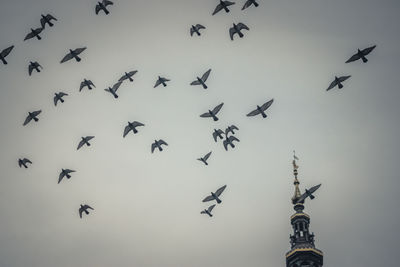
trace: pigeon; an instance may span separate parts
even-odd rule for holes
[[[155,84],[154,87],[155,88],[161,84],[165,87],[167,86],[166,82],[170,81],[170,80],[163,77],[158,76],[158,79]]]
[[[204,89],[207,89],[208,88],[205,83],[207,80],[211,71],[211,69],[208,70],[203,74],[201,78],[197,77],[196,76],[197,80],[193,81],[190,85],[202,85]]]
[[[343,87],[343,86],[342,82],[346,80],[352,76],[350,74],[349,76],[345,76],[337,77],[336,75],[334,80],[326,90],[327,91],[328,91],[333,88],[337,86],[338,86],[339,89],[342,89]]]
[[[216,200],[219,205],[222,201],[219,198],[219,197],[225,189],[226,187],[226,185],[223,186],[216,191],[215,193],[211,192],[211,195],[210,195],[203,199],[203,202],[207,202],[209,201]]]
[[[224,9],[226,13],[230,12],[230,9],[229,11],[228,6],[234,5],[236,3],[234,2],[220,0],[220,2],[216,7],[212,14],[213,15],[217,14],[217,13],[223,9]]]
[[[107,89],[103,89],[106,91],[110,93],[115,97],[113,98],[117,98],[119,97],[116,93],[116,92],[122,83],[123,82],[117,82],[117,83],[112,86],[114,87],[108,87]]]
[[[247,114],[248,117],[255,116],[259,114],[261,114],[263,118],[266,118],[268,116],[265,113],[265,112],[272,104],[274,100],[272,99],[262,105],[261,108],[258,104],[256,109]]]
[[[55,93],[54,100],[54,105],[57,106],[57,102],[60,101],[62,103],[64,103],[64,100],[62,98],[63,96],[67,96],[69,95],[63,92],[58,92],[60,93]]]
[[[63,63],[72,59],[72,58],[76,58],[74,59],[78,62],[82,61],[81,60],[81,59],[78,55],[82,53],[85,49],[86,51],[86,47],[81,47],[83,48],[77,48],[73,50],[69,49],[69,53],[66,55],[64,57],[61,61],[60,63]]]
[[[165,141],[164,142],[161,138],[160,140],[157,141],[156,139],[154,143],[152,143],[151,148],[151,152],[153,153],[156,147],[157,148],[159,149],[159,151],[163,151],[162,146],[163,145],[169,146],[168,145]]]
[[[198,160],[202,162],[206,165],[208,165],[207,161],[210,156],[212,152],[207,153],[204,157],[198,158]]]
[[[320,184],[315,186],[314,186],[309,189],[305,189],[305,193],[303,193],[297,201],[297,203],[302,202],[300,203],[304,202],[304,200],[308,197],[310,197],[310,199],[314,199],[316,197],[312,194],[322,185]]]
[[[247,0],[242,8],[242,10],[243,10],[251,6],[251,5],[255,5],[253,6],[257,7],[260,5],[254,0]]]
[[[38,72],[41,72],[40,68],[44,69],[43,68],[37,61],[33,62],[31,60],[30,63],[28,67],[29,76],[31,76],[31,75],[34,69],[35,70]]]
[[[132,122],[128,122],[128,124],[125,128],[124,130],[123,137],[124,137],[132,130],[134,134],[138,133],[138,130],[136,130],[136,127],[142,126],[146,126],[144,124],[136,121]]]
[[[229,131],[230,132],[234,135],[235,134],[234,130],[239,130],[238,127],[234,126],[236,125],[230,125],[232,126],[228,126],[225,131],[225,135],[228,136]]]
[[[214,129],[213,136],[213,137],[215,141],[216,143],[217,141],[218,136],[220,139],[224,139],[223,134],[225,133],[220,129]]]
[[[94,136],[87,136],[85,137],[81,137],[82,140],[79,143],[77,149],[78,151],[85,143],[87,146],[91,146],[91,144],[89,143],[89,139],[90,140],[94,138]]]
[[[376,45],[369,47],[362,50],[358,49],[357,48],[357,53],[350,57],[345,63],[348,63],[362,59],[362,60],[365,64],[368,60],[365,56],[369,54],[376,46]]]
[[[228,145],[229,145],[233,148],[235,148],[235,146],[233,142],[234,141],[240,142],[240,140],[233,136],[228,136],[230,137],[225,137],[227,138],[223,141],[223,145],[226,151],[228,151]]]
[[[27,125],[32,119],[36,122],[40,120],[36,117],[41,113],[41,110],[37,110],[39,111],[28,112],[28,115],[25,120],[23,124],[23,126]]]
[[[190,29],[190,34],[192,37],[195,32],[199,37],[201,35],[200,30],[201,29],[206,29],[206,27],[200,24],[195,24],[197,25],[192,25]]]
[[[203,118],[212,117],[214,121],[218,121],[218,117],[216,116],[222,107],[224,103],[222,103],[218,105],[212,110],[208,110],[208,112],[202,114],[199,116]]]
[[[75,170],[66,169],[62,169],[61,174],[60,172],[59,176],[58,185],[65,176],[68,179],[72,178],[71,177],[70,173],[75,172]]]
[[[91,90],[93,85],[93,87],[97,87],[91,82],[93,81],[84,79],[84,81],[82,81],[80,85],[79,92],[86,86],[87,86],[89,90]]]
[[[81,219],[82,217],[82,213],[85,212],[87,216],[89,213],[88,209],[94,210],[93,208],[86,204],[82,205],[81,203],[79,210],[79,215]]]
[[[125,73],[118,81],[122,82],[123,81],[127,79],[129,79],[130,82],[133,82],[133,79],[131,77],[138,72],[137,71],[137,70],[133,71],[132,71],[128,73],[126,71]]]
[[[9,55],[9,54],[12,50],[14,47],[14,45],[11,46],[5,49],[0,52],[0,60],[4,63],[2,64],[7,65],[8,63],[5,59],[5,57]]]
[[[229,30],[229,34],[232,41],[233,41],[234,34],[238,34],[240,38],[243,38],[244,34],[240,31],[244,29],[246,30],[250,30],[249,29],[246,25],[242,23],[238,23],[238,24],[233,23],[233,28],[232,26]]]
[[[43,28],[39,28],[33,29],[31,27],[31,32],[27,34],[25,38],[24,37],[24,41],[25,41],[32,38],[36,37],[39,41],[40,40],[42,39],[40,35],[38,35],[42,32]]]
[[[98,2],[98,3],[95,8],[95,12],[97,16],[98,15],[100,10],[103,10],[106,15],[110,14],[109,13],[109,12],[106,7],[109,5],[113,5],[113,2],[106,0],[102,0],[102,2]]]
[[[32,163],[29,159],[25,158],[21,159],[19,159],[18,162],[20,168],[22,168],[22,166],[26,168],[28,168],[27,164],[30,163],[28,164],[32,164]]]
[[[41,25],[44,30],[45,28],[46,23],[51,27],[55,25],[50,21],[54,20],[57,21],[57,19],[53,16],[51,14],[47,14],[46,16],[42,14],[41,16],[42,18],[40,20]]]
[[[214,216],[211,214],[211,212],[216,205],[217,204],[214,204],[212,205],[206,209],[202,211],[201,210],[201,214],[206,214],[210,216],[210,217]]]

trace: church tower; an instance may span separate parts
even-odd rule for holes
[[[294,155],[293,166],[295,193],[292,198],[292,203],[296,212],[290,217],[293,230],[293,235],[290,235],[291,250],[286,253],[286,267],[321,267],[323,264],[323,252],[316,248],[314,242],[314,233],[309,233],[310,216],[303,212],[304,208],[304,202],[307,197],[314,198],[311,191],[308,190],[302,195],[299,188],[298,171],[297,172],[298,167],[296,163],[297,157]]]

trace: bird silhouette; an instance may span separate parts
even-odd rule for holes
[[[201,214],[206,214],[210,216],[208,217],[210,217],[214,216],[211,214],[211,212],[216,205],[217,204],[214,204],[210,206],[209,205],[208,209],[203,209],[205,210],[201,211]]]
[[[230,9],[229,11],[228,6],[234,5],[236,3],[234,2],[220,0],[218,5],[216,7],[212,14],[213,15],[217,14],[217,13],[223,9],[224,9],[226,13],[230,12]]]
[[[32,119],[36,122],[40,120],[36,117],[41,113],[41,110],[36,110],[38,111],[28,112],[28,115],[25,120],[23,124],[23,126],[27,125]]]
[[[190,83],[192,84],[189,85],[202,85],[204,89],[207,89],[208,88],[206,84],[205,83],[207,80],[211,71],[211,69],[208,70],[203,74],[201,78],[200,77],[196,77],[196,80]]]
[[[369,47],[362,50],[358,49],[357,48],[357,53],[351,56],[345,63],[348,63],[362,59],[363,62],[365,63],[369,60],[365,57],[377,46],[375,45],[370,47]]]
[[[104,90],[110,93],[115,97],[113,98],[117,98],[119,97],[116,93],[116,92],[122,83],[123,82],[118,82],[111,87],[109,87],[105,89]]]
[[[0,59],[4,65],[6,65],[9,63],[4,59],[7,57],[14,47],[14,45],[13,45],[9,47],[4,49],[0,52]]]
[[[78,145],[77,150],[79,150],[82,146],[86,144],[87,146],[91,146],[92,145],[88,142],[96,136],[87,136],[85,137],[81,137],[81,140]]]
[[[108,9],[106,7],[110,5],[113,5],[113,2],[106,0],[102,0],[102,2],[98,2],[95,8],[95,12],[97,16],[98,15],[100,10],[103,10],[106,15],[110,14],[109,13]]]
[[[63,96],[67,96],[69,95],[63,92],[58,92],[60,93],[55,93],[54,100],[54,104],[56,107],[59,100],[62,103],[64,103]]]
[[[217,116],[216,115],[218,114],[224,103],[222,103],[218,105],[212,110],[208,110],[208,112],[201,114],[200,117],[205,118],[212,117],[214,121],[218,121],[219,120]]]
[[[28,168],[27,164],[30,163],[28,164],[32,164],[32,163],[29,159],[25,158],[21,159],[19,159],[18,162],[19,167],[22,168],[23,165],[24,168]]]
[[[251,6],[251,5],[255,5],[253,6],[257,7],[260,5],[254,0],[247,0],[242,8],[242,10],[243,10]]]
[[[144,124],[140,122],[135,121],[133,122],[128,122],[128,124],[125,128],[124,130],[123,137],[124,137],[132,130],[134,134],[138,133],[138,130],[136,130],[136,127],[142,126],[146,126]]]
[[[234,125],[230,125],[232,126],[228,126],[225,131],[225,135],[228,136],[229,132],[233,134],[235,134],[235,132],[233,131],[238,130],[240,129],[236,126]]]
[[[90,91],[91,90],[93,85],[93,87],[96,87],[91,80],[87,80],[85,79],[81,82],[79,90],[79,93],[86,85]]]
[[[195,24],[197,25],[192,25],[190,29],[190,34],[192,37],[195,32],[199,37],[201,35],[200,30],[201,29],[206,29],[206,27],[200,24]]]
[[[331,82],[331,83],[327,89],[325,90],[328,91],[333,88],[337,86],[338,86],[339,89],[342,89],[343,87],[342,81],[343,82],[350,78],[352,76],[350,75],[348,76],[343,76],[339,77],[335,76],[335,78],[333,82]]]
[[[25,38],[24,37],[24,41],[25,41],[32,38],[36,37],[39,41],[40,40],[42,39],[40,35],[38,35],[42,32],[43,28],[39,27],[41,28],[32,29],[31,27],[31,32],[27,34]]]
[[[258,105],[257,104],[257,108],[246,115],[249,117],[254,116],[261,114],[263,118],[266,118],[268,116],[265,113],[265,112],[272,104],[274,100],[272,99],[260,106]]]
[[[58,185],[65,176],[68,179],[72,178],[71,177],[70,173],[75,172],[75,170],[66,169],[62,169],[60,175],[59,173]]]
[[[55,25],[50,21],[54,20],[57,21],[57,19],[53,16],[51,14],[43,15],[42,13],[40,21],[42,28],[43,29],[45,29],[46,22],[50,27],[52,27]]]
[[[232,26],[229,30],[229,34],[232,41],[233,41],[234,34],[238,34],[240,38],[243,38],[244,34],[240,31],[244,29],[246,30],[250,30],[249,29],[244,23],[239,23],[237,24],[233,23],[233,28]]]
[[[213,192],[210,193],[212,194],[203,199],[203,202],[207,202],[209,201],[216,200],[216,201],[219,205],[222,202],[219,197],[225,189],[226,187],[226,185],[223,186],[217,190],[216,191],[215,193]]]
[[[85,212],[87,216],[89,213],[88,209],[94,210],[93,208],[86,204],[82,205],[81,203],[79,210],[79,215],[81,219],[82,217],[82,213]]]
[[[151,148],[151,153],[153,153],[156,147],[157,148],[159,149],[159,151],[163,151],[162,145],[164,145],[168,146],[168,144],[164,141],[161,139],[160,140],[156,140],[154,141],[156,142],[152,143]]]
[[[225,133],[220,129],[214,129],[214,130],[213,134],[212,134],[215,141],[216,142],[217,142],[217,138],[224,139],[223,133],[224,135]]]
[[[206,165],[208,165],[207,161],[210,156],[212,152],[211,151],[204,156],[205,157],[203,157],[197,159],[202,162]]]
[[[303,193],[297,201],[298,202],[299,202],[303,203],[307,197],[310,197],[310,199],[314,199],[316,197],[312,194],[322,185],[320,184],[315,186],[314,186],[309,189],[305,189],[305,193]]]
[[[118,81],[122,82],[127,79],[131,82],[133,82],[132,76],[137,73],[137,70],[133,71],[127,73],[126,71],[125,73]]]
[[[30,63],[28,67],[28,72],[30,77],[34,69],[35,70],[38,72],[41,72],[40,68],[44,69],[43,68],[37,61],[34,62],[30,61]]]
[[[64,57],[60,62],[61,63],[63,63],[72,59],[72,58],[76,58],[74,59],[78,62],[82,61],[81,60],[81,59],[78,55],[82,53],[85,49],[86,51],[86,47],[81,47],[83,48],[77,48],[73,50],[71,49],[69,49],[69,53],[66,55]]]
[[[166,82],[170,81],[170,80],[163,77],[158,76],[158,78],[154,86],[154,88],[155,88],[161,84],[165,87],[167,86]]]
[[[233,142],[235,141],[239,142],[241,141],[234,136],[228,136],[230,137],[225,137],[227,138],[223,141],[223,145],[226,151],[228,151],[228,145],[232,146],[231,147],[231,148],[235,148],[235,146]]]

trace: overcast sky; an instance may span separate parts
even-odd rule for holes
[[[8,65],[0,65],[0,148],[0,267],[11,267],[105,267],[109,266],[168,267],[182,266],[193,267],[285,266],[285,254],[289,249],[290,215],[294,213],[290,200],[294,192],[291,161],[294,148],[300,160],[299,178],[301,190],[322,183],[313,201],[307,200],[305,210],[311,217],[311,230],[316,234],[316,246],[324,252],[324,266],[397,267],[400,218],[397,205],[400,201],[398,168],[400,99],[399,48],[400,3],[396,0],[259,0],[260,6],[240,11],[244,1],[237,1],[229,13],[221,12],[211,17],[218,0],[115,0],[108,16],[94,13],[96,1],[67,0],[1,0],[0,19],[0,49],[16,45],[7,59]],[[235,135],[241,142],[226,153],[221,142],[215,143],[211,135],[214,128],[224,128],[234,123],[240,129]],[[45,29],[40,40],[22,41],[29,30],[40,26],[40,15],[49,13],[59,18],[54,27]],[[225,183],[227,187],[221,198],[223,202],[214,209],[212,219],[199,212],[210,205],[200,201]],[[124,82],[118,92],[120,97],[115,99],[103,89],[113,85],[125,71],[138,70],[133,83]],[[369,62],[343,63],[356,51],[374,44],[378,47],[368,56]],[[250,28],[242,39],[229,40],[228,31],[233,22],[243,22]],[[68,50],[84,46],[88,49],[81,54],[82,62],[59,63]],[[271,98],[275,101],[268,111],[268,118],[244,116]],[[145,123],[138,134],[122,138],[123,129],[129,120]],[[325,91],[335,75],[352,75],[341,90]],[[217,122],[198,117],[221,102],[225,102]],[[211,67],[207,90],[188,84]],[[151,142],[160,137],[170,145],[162,152],[150,153]],[[22,126],[27,112],[42,109],[38,122]],[[71,179],[56,183],[62,167],[76,170]],[[38,61],[43,67],[42,72],[28,76],[28,61]],[[96,210],[80,220],[77,209],[84,202]],[[202,23],[206,28],[200,37],[189,35],[190,25]],[[75,150],[81,136],[94,135],[91,146]],[[83,78],[91,79],[97,87],[92,90],[77,91]],[[169,86],[152,88],[158,75],[170,78]],[[18,168],[17,159],[25,156],[34,162],[28,169]],[[66,92],[65,103],[54,106],[53,95],[60,91]],[[208,167],[195,159],[212,151]]]

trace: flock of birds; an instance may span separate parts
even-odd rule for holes
[[[224,131],[220,129],[214,129],[212,134],[214,141],[223,140],[223,146],[227,152],[229,147],[234,148],[235,146],[234,142],[241,142],[235,136],[235,132],[240,129],[234,125],[230,125]],[[31,29],[24,39],[24,41],[34,38],[41,40],[41,34],[47,25],[51,27],[55,25],[51,22],[58,20],[53,16],[49,14],[41,16],[40,22],[42,27]],[[117,82],[111,87],[104,89],[116,99],[119,97],[117,92],[123,82],[128,81],[133,83],[133,76],[139,71],[135,70],[129,72],[125,72]],[[245,116],[250,117],[260,115],[264,118],[267,118],[266,110],[273,104],[274,98],[262,104],[257,106]],[[356,54],[352,55],[345,63],[361,60],[365,63],[368,61],[366,57],[376,46],[375,45],[362,50],[358,49]],[[86,46],[81,48],[70,49],[60,62],[63,63],[73,59],[77,62],[81,61],[80,54],[86,50]],[[214,122],[220,120],[217,116],[225,103],[221,103],[199,116],[202,118],[212,118]],[[241,30],[250,30],[244,23],[233,24],[229,31],[229,35],[232,41],[235,34],[242,38],[243,34]],[[146,125],[138,121],[129,122],[124,129],[123,134],[124,139],[131,131],[134,135],[138,133],[138,127],[142,127]],[[208,89],[206,83],[211,72],[209,68],[201,77],[197,76],[195,80],[189,84],[195,86],[201,85],[203,89]],[[206,202],[215,200],[218,205],[222,202],[219,197],[225,189],[226,184],[205,198],[202,202]],[[102,0],[102,2],[98,2],[95,8],[96,16],[102,11],[107,15],[111,12],[106,8],[114,3],[107,0]],[[234,5],[234,2],[220,0],[212,15],[214,15],[223,10],[227,13],[230,11],[228,7]],[[336,77],[326,90],[328,91],[337,86],[339,89],[343,88],[343,82],[351,77],[351,75]],[[28,113],[23,125],[29,124],[32,120],[38,123],[41,110],[37,110]],[[154,141],[151,145],[151,154],[157,149],[161,152],[164,146],[168,146],[166,141],[160,139]],[[13,51],[14,46],[10,46],[0,52],[0,59],[4,65],[8,64],[5,58]],[[90,146],[90,141],[95,136],[85,136],[81,138],[76,150],[78,150],[85,146]],[[62,169],[58,179],[59,184],[65,177],[70,180],[71,174],[76,170],[66,169]],[[64,103],[64,97],[69,95],[64,92],[57,92],[53,98],[55,107],[59,102]],[[84,79],[80,84],[79,91],[86,87],[90,90],[96,87],[91,80]],[[191,25],[190,32],[191,37],[195,32],[199,37],[201,34],[200,30],[205,28],[202,24]],[[30,76],[34,70],[40,72],[41,65],[37,62],[30,62],[28,70]],[[81,219],[83,212],[89,215],[89,209],[93,210],[93,208],[86,204],[81,204],[78,212]],[[158,76],[154,88],[162,84],[165,88],[170,80],[164,77]],[[28,164],[32,164],[32,161],[27,158],[21,158],[17,160],[20,167],[28,168]],[[247,0],[243,6],[242,10],[252,6],[257,7],[260,5],[254,0]],[[211,212],[217,204],[214,204],[200,212],[211,217]],[[197,159],[206,165],[212,153],[211,151],[204,156]]]

